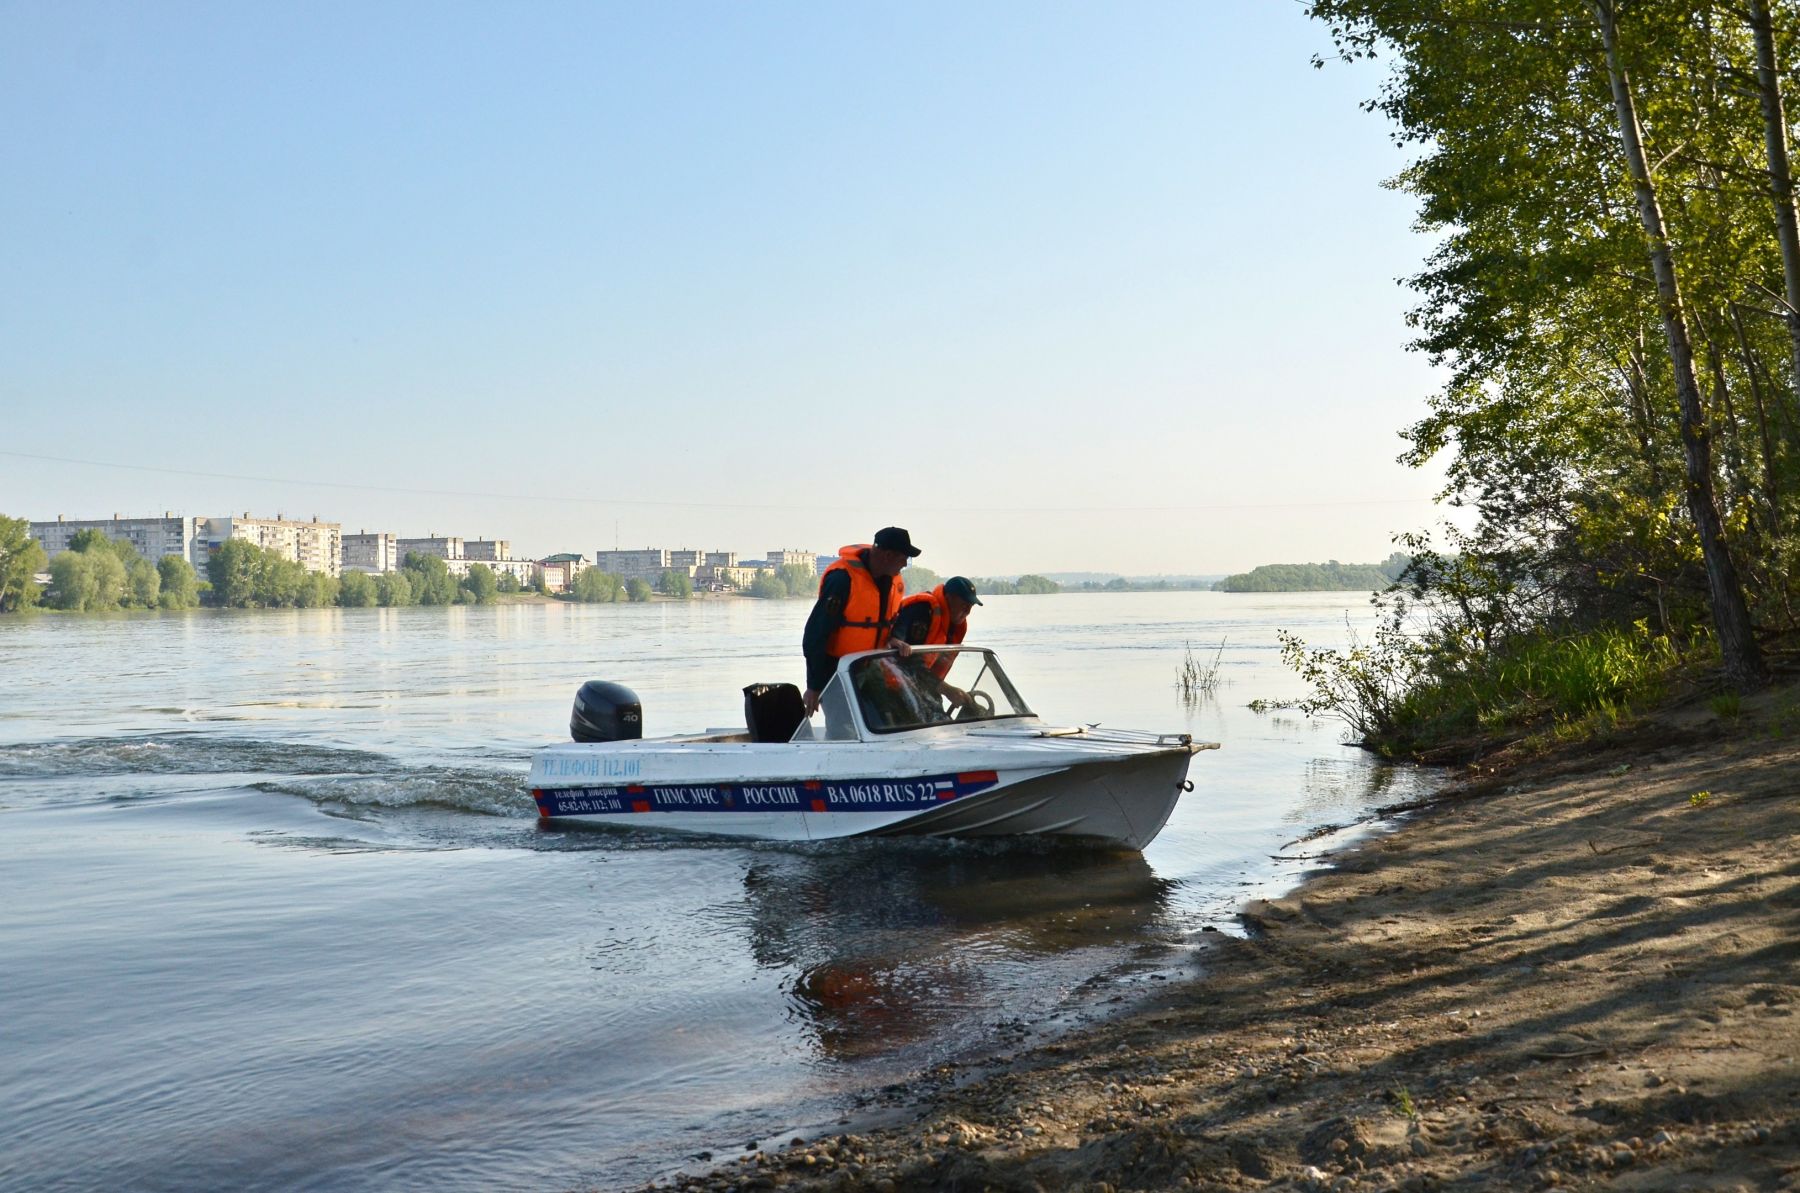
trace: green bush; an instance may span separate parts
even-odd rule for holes
[[[467,575],[461,579],[461,587],[469,602],[479,605],[492,604],[499,589],[496,577],[492,569],[483,562],[470,564]]]
[[[39,589],[34,576],[47,567],[47,558],[41,545],[29,535],[29,521],[0,515],[0,613],[12,612],[33,606],[39,599]]]
[[[407,573],[398,571],[379,575],[376,579],[378,602],[382,607],[402,607],[414,605],[418,603],[414,595],[411,582]]]
[[[1443,634],[1409,632],[1403,607],[1390,613],[1367,643],[1354,636],[1347,650],[1310,649],[1291,634],[1282,634],[1284,658],[1314,690],[1299,706],[1309,714],[1322,712],[1342,718],[1361,742],[1388,756],[1421,754],[1472,736],[1504,738],[1546,725],[1564,732],[1616,725],[1632,707],[1659,696],[1669,675],[1683,660],[1673,644],[1639,624],[1626,630],[1608,626],[1560,635],[1544,629],[1513,635],[1488,648]]]
[[[158,607],[171,610],[181,610],[195,608],[199,603],[199,582],[196,572],[188,561],[176,555],[166,555],[156,562],[160,583]]]
[[[749,592],[752,596],[764,599],[785,599],[790,595],[787,586],[779,576],[772,572],[766,571],[758,573],[750,585]]]
[[[340,593],[340,580],[324,573],[307,571],[295,588],[294,606],[304,608],[320,608],[338,605]]]
[[[617,603],[625,598],[626,586],[616,575],[594,568],[587,568],[577,575],[571,587],[571,596],[577,601],[583,603]]]
[[[433,555],[408,552],[401,572],[408,578],[414,602],[421,605],[436,606],[457,603],[460,587],[455,577],[451,576],[444,558]]]
[[[901,575],[907,593],[912,594],[931,591],[944,581],[933,569],[914,563],[909,565],[902,571]]]
[[[338,604],[344,607],[373,607],[379,603],[379,591],[377,583],[369,574],[358,571],[348,571],[341,576],[339,585]]]

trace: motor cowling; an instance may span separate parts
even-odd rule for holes
[[[603,742],[642,738],[642,711],[640,699],[632,690],[620,684],[607,681],[593,680],[583,684],[576,694],[569,728],[575,742]]]

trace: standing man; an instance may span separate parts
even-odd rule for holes
[[[972,582],[964,576],[954,576],[930,591],[905,598],[891,636],[897,649],[904,651],[909,647],[959,644],[965,639],[968,617],[973,607],[982,603]],[[967,699],[961,690],[943,682],[954,660],[955,655],[924,652],[920,660],[935,679],[944,697],[954,705],[962,704]]]
[[[840,557],[821,577],[818,597],[804,629],[803,650],[807,669],[804,708],[809,717],[817,710],[821,692],[833,674],[838,659],[847,654],[887,647],[905,590],[899,573],[921,550],[912,545],[907,530],[889,526],[877,532],[871,545],[853,545],[840,548]],[[909,654],[911,649],[902,647],[901,654]]]

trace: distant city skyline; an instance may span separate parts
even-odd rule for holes
[[[17,5],[0,14],[0,124],[15,185],[0,193],[10,283],[0,298],[0,401],[13,454],[0,454],[0,512],[28,518],[253,508],[383,529],[504,534],[533,556],[620,545],[807,543],[826,553],[890,523],[909,527],[934,571],[1235,572],[1266,562],[1382,559],[1394,533],[1430,525],[1442,473],[1400,467],[1398,429],[1421,416],[1437,377],[1405,344],[1403,277],[1425,257],[1409,200],[1380,186],[1406,163],[1379,119],[1358,110],[1377,73],[1309,64],[1329,40],[1298,6],[1244,3],[749,9],[552,3],[510,10],[405,4],[154,8]]]
[[[341,527],[346,538],[384,535],[406,541],[438,540],[489,543],[499,537],[486,533],[473,534],[433,528],[415,534],[416,527],[389,527],[327,513],[310,512],[290,517],[288,510],[242,510],[245,518],[321,522]],[[612,552],[662,549],[666,551],[730,552],[748,561],[760,561],[771,554],[771,549],[744,549],[741,545],[703,536],[695,542],[621,542],[592,545],[565,544],[542,550],[517,550],[516,556],[536,559],[571,551],[592,561],[596,556]],[[1075,566],[1056,568],[986,569],[976,566],[959,569],[974,575],[1009,576],[1035,572],[1040,574],[1125,576],[1139,578],[1217,576],[1229,574],[1226,570],[1167,566],[1148,571],[1126,571]],[[66,520],[70,523],[156,519],[167,515],[195,517],[196,512],[165,506],[162,510],[134,509],[72,513],[59,510],[55,515],[17,514],[35,523]],[[829,546],[787,548],[822,559],[833,557],[844,544]],[[934,568],[922,558],[912,562],[946,575],[957,569]],[[1265,560],[1261,562],[1322,562],[1330,556],[1316,561]],[[200,518],[227,516],[214,513],[197,512]],[[0,458],[19,454],[0,451]],[[498,538],[502,544],[510,544],[511,538]]]

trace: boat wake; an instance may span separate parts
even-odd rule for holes
[[[321,805],[336,807],[393,809],[412,808],[437,808],[497,817],[535,818],[536,813],[527,795],[522,774],[471,769],[397,771],[374,775],[337,775],[275,779],[252,783],[255,790],[297,796]]]
[[[296,796],[331,809],[445,809],[488,816],[526,818],[536,816],[519,772],[475,767],[418,767],[374,751],[324,745],[190,733],[162,733],[142,736],[73,739],[0,745],[0,782],[21,781],[53,802],[66,803],[72,781],[78,781],[83,799],[98,794],[110,801],[169,795],[169,780],[187,776],[243,776],[249,790]],[[118,780],[136,776],[156,780],[141,791],[121,790]],[[89,780],[109,780],[97,794]]]
[[[286,742],[213,736],[199,733],[164,733],[146,736],[71,739],[0,746],[0,779],[143,774],[213,774],[246,773],[325,774],[355,771],[369,773],[395,769],[398,764],[384,755],[361,750]]]

